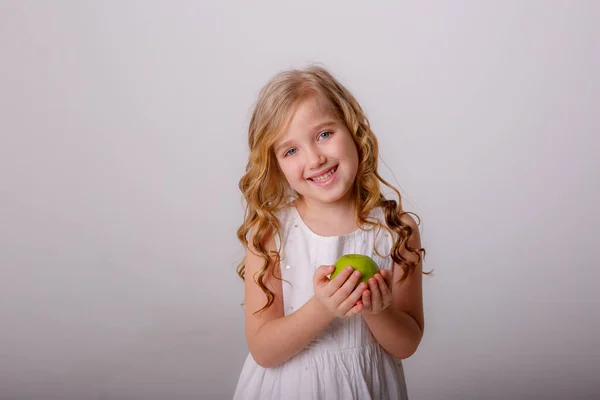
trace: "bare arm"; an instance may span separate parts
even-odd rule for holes
[[[424,317],[422,295],[422,263],[420,263],[402,284],[392,283],[391,288],[391,305],[380,312],[375,314],[363,314],[363,318],[376,339],[385,350],[400,359],[405,359],[415,353],[422,339],[424,327]],[[421,248],[421,242],[418,227],[412,217],[406,214],[401,218],[413,228],[413,234],[409,241],[409,245],[414,248]],[[401,278],[403,273],[400,267],[394,264],[391,282],[396,282]],[[417,256],[405,249],[403,255],[407,260],[417,261]],[[380,280],[378,286],[381,287],[380,293],[384,293],[386,289],[384,280]],[[371,290],[374,303],[377,295],[376,291]]]
[[[292,314],[267,321],[258,328],[248,339],[250,350],[256,362],[261,366],[265,368],[275,367],[291,358],[303,349],[333,320],[333,316],[324,309],[317,299],[313,297],[303,306]]]
[[[349,317],[357,314],[362,310],[362,306],[354,306],[365,288],[353,290],[359,278],[353,275],[348,279],[352,271],[345,271],[330,282],[326,276],[332,271],[328,266],[321,266],[315,274],[314,281],[316,295],[296,311],[288,316],[284,316],[282,287],[280,277],[279,265],[275,265],[275,273],[268,276],[267,287],[274,293],[275,299],[271,307],[259,313],[254,313],[266,304],[266,296],[254,280],[254,276],[262,267],[264,259],[248,249],[246,256],[245,298],[246,302],[246,337],[250,351],[255,361],[264,368],[274,367],[288,360],[303,349],[337,316]],[[272,249],[274,244],[271,238],[269,245]]]
[[[365,320],[375,338],[386,351],[400,359],[406,359],[415,353],[419,345],[422,338],[423,332],[416,321],[410,314],[389,307],[378,314],[372,315],[365,315]]]

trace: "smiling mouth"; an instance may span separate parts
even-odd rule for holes
[[[323,174],[317,177],[312,178],[308,178],[308,180],[319,183],[320,182],[324,182],[328,180],[336,171],[338,167],[338,165],[335,166]]]

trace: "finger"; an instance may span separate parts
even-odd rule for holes
[[[338,303],[342,302],[352,294],[356,288],[361,275],[361,271],[354,271],[345,281],[335,292],[333,296]],[[347,269],[344,273],[348,273]]]
[[[392,281],[393,276],[392,271],[388,270],[381,270],[380,272],[382,276],[386,282],[388,287],[391,288],[392,288]]]
[[[344,283],[351,275],[354,270],[353,266],[348,266],[342,270],[335,278],[331,280],[331,283],[337,288],[341,287]],[[334,269],[335,271],[335,266]]]
[[[379,276],[376,275],[376,277],[381,295],[382,295],[382,299],[387,299],[391,297],[391,292],[386,281],[385,281],[383,277]]]
[[[362,301],[362,302],[364,306],[364,310],[370,310],[371,308],[371,297],[370,292],[369,290],[365,290],[364,292],[363,290]]]
[[[346,299],[341,302],[338,308],[344,313],[351,309],[362,297],[363,292],[367,289],[367,285],[364,283],[360,283],[356,288]]]
[[[371,293],[371,301],[372,307],[375,311],[376,310],[380,308],[382,303],[382,299],[381,295],[377,281],[373,278],[372,278],[370,279],[369,280],[369,286]]]
[[[328,279],[326,277],[334,271],[335,267],[333,266],[322,265],[316,270],[313,277],[315,286],[321,286],[327,283]]]
[[[344,314],[345,319],[346,318],[350,318],[361,313],[364,309],[364,307],[362,303],[359,303],[357,304]]]
[[[333,279],[326,282],[327,284],[325,294],[329,297],[333,296],[343,285],[351,275],[355,268],[349,266],[343,270]],[[333,268],[332,272],[335,271],[335,266],[332,266]]]

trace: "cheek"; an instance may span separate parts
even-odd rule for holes
[[[354,167],[357,168],[358,164],[358,151],[353,141],[348,142],[350,143],[346,143],[346,145],[343,150],[344,152],[345,158],[348,163]]]
[[[350,156],[348,160],[348,164],[349,168],[347,170],[351,179],[356,179],[358,173],[359,165],[358,159],[358,155],[356,152],[351,156]]]
[[[285,161],[287,162],[281,162],[280,161],[279,165],[282,172],[288,183],[293,182],[293,181],[298,179],[299,174],[303,173],[299,169],[294,163]]]

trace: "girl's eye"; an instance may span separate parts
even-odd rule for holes
[[[284,154],[284,157],[286,157],[290,155],[293,155],[296,150],[297,152],[297,149],[295,148],[293,148],[289,150]]]
[[[320,139],[325,139],[331,136],[332,132],[326,131],[327,132],[322,132],[319,136]]]

